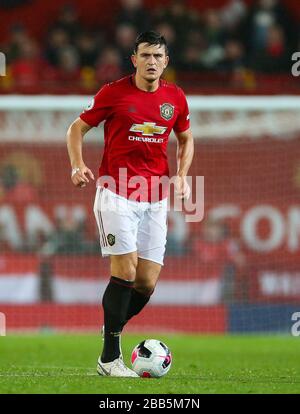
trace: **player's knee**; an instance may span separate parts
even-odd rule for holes
[[[119,277],[125,280],[127,280],[134,281],[136,277],[136,267],[134,263],[129,261],[125,261],[127,262],[120,263],[118,267],[117,273]]]
[[[135,284],[134,287],[138,292],[145,296],[151,296],[153,293],[155,288],[155,284],[149,283],[149,282],[146,284]]]
[[[134,257],[127,257],[113,256],[111,259],[111,275],[116,276],[125,280],[134,281],[136,277],[137,261],[138,260]]]
[[[124,268],[121,272],[121,277],[126,280],[130,281],[134,281],[136,276],[136,269],[133,267],[126,267],[128,268]]]

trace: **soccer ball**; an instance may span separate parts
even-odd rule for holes
[[[134,371],[141,377],[157,378],[165,375],[170,369],[172,361],[172,355],[168,347],[162,342],[158,340],[154,339],[147,339],[138,344],[133,350],[131,357],[132,366]]]

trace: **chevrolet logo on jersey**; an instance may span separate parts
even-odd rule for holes
[[[153,136],[154,134],[158,134],[160,135],[164,133],[167,129],[167,127],[164,127],[156,125],[156,123],[146,122],[142,123],[144,124],[133,124],[129,131],[134,132],[138,132],[142,133],[143,136]]]

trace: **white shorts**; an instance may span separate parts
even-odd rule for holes
[[[167,231],[167,198],[154,203],[132,201],[118,195],[107,189],[102,187],[98,187],[96,193],[94,207],[94,212],[99,231],[102,256],[126,254],[137,251],[139,258],[147,259],[162,265],[164,257]]]

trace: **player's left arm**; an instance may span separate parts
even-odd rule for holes
[[[194,141],[192,133],[190,127],[188,129],[182,132],[175,132],[177,140],[177,175],[175,184],[175,188],[176,194],[179,198],[184,199],[188,199],[190,195],[190,188],[187,182],[186,178],[193,159],[194,153]]]

